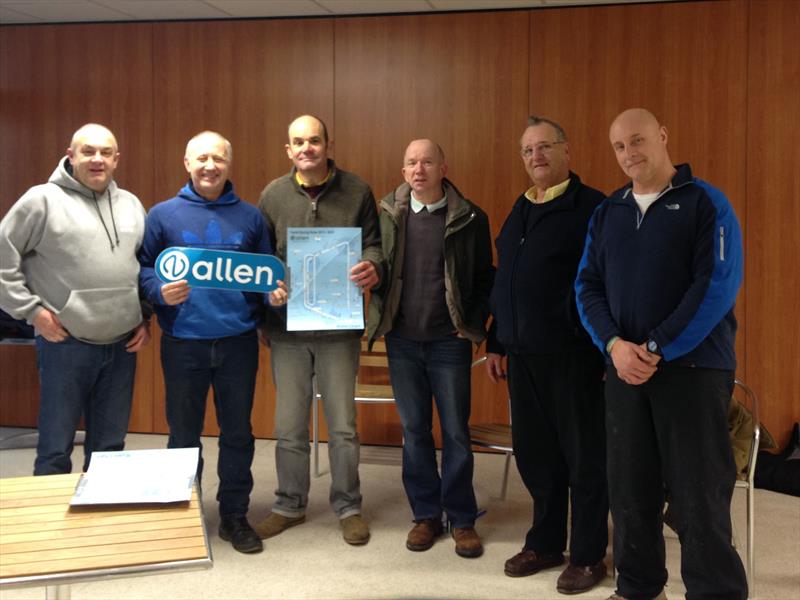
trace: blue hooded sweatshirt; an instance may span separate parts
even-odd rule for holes
[[[196,193],[190,180],[180,191],[176,197],[158,204],[151,209],[146,218],[144,240],[137,256],[141,265],[140,283],[144,296],[153,303],[160,327],[166,334],[183,339],[213,339],[241,334],[254,329],[261,320],[264,307],[264,294],[193,287],[186,302],[175,306],[166,305],[161,294],[162,281],[158,279],[154,267],[157,257],[164,249],[176,246],[268,254],[272,254],[272,247],[265,220],[258,208],[243,201],[235,194],[231,182],[227,181],[220,197],[214,201],[208,201]]]

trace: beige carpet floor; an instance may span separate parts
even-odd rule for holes
[[[362,447],[361,478],[365,517],[371,525],[372,539],[365,547],[352,547],[343,542],[335,515],[329,510],[326,446],[322,446],[322,477],[312,480],[307,522],[265,542],[264,553],[243,556],[217,537],[216,476],[216,438],[204,439],[206,461],[204,482],[205,512],[215,563],[211,570],[98,581],[71,586],[72,600],[95,599],[169,600],[222,599],[535,599],[566,598],[555,591],[558,568],[516,580],[503,575],[503,562],[519,550],[531,519],[531,502],[512,463],[507,499],[498,499],[504,460],[500,455],[476,454],[475,484],[479,501],[488,511],[476,524],[485,544],[485,553],[480,559],[462,559],[454,553],[452,540],[443,536],[427,553],[408,552],[403,544],[412,520],[400,479],[400,452],[399,448]],[[757,489],[756,494],[756,597],[766,600],[800,600],[800,499]],[[254,466],[255,488],[252,496],[250,518],[256,522],[268,514],[276,485],[273,441],[258,441]],[[24,476],[32,473],[33,449],[0,450],[0,477]],[[668,531],[666,539],[670,577],[666,591],[670,600],[685,596],[679,570],[680,550],[677,538]],[[744,490],[736,490],[732,509],[734,528],[743,554],[745,534]],[[133,434],[128,439],[129,449],[166,447],[166,436]],[[46,597],[43,588],[0,589],[0,599],[11,600]],[[614,590],[613,579],[609,575],[602,585],[577,597],[583,600],[606,599]],[[76,446],[74,464],[81,464],[83,450]]]

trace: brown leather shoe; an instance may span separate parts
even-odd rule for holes
[[[538,554],[534,551],[530,550],[523,550],[506,561],[504,571],[507,576],[514,577],[522,577],[534,574],[544,569],[550,568],[562,565],[565,561],[563,554]]]
[[[259,523],[254,529],[261,539],[266,539],[279,534],[291,527],[301,524],[305,521],[305,515],[301,515],[297,517],[287,517],[277,513],[271,512],[269,516]]]
[[[477,558],[483,554],[483,546],[477,533],[473,527],[464,527],[462,528],[454,528],[452,532],[452,536],[455,541],[455,552],[460,556],[466,558]]]
[[[355,514],[340,520],[340,524],[342,529],[344,541],[352,545],[364,545],[369,541],[370,537],[369,527],[363,518],[361,514]]]
[[[606,576],[607,572],[605,564],[601,561],[596,564],[588,566],[579,566],[570,564],[560,575],[557,581],[557,591],[563,594],[577,594],[588,590],[600,583]]]
[[[410,531],[407,537],[406,547],[412,551],[425,551],[431,548],[436,537],[440,536],[443,532],[443,527],[440,519],[424,519],[415,523],[414,527]]]

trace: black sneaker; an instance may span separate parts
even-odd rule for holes
[[[221,517],[218,534],[220,538],[225,541],[230,541],[235,550],[244,553],[257,553],[263,551],[263,544],[257,533],[253,529],[248,522],[245,516],[237,515],[227,515]]]

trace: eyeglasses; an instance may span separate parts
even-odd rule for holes
[[[556,141],[554,142],[542,142],[532,147],[529,146],[521,149],[520,153],[523,158],[527,159],[533,156],[537,152],[545,155],[549,155],[553,151],[555,146],[560,144],[564,144],[566,141]]]

